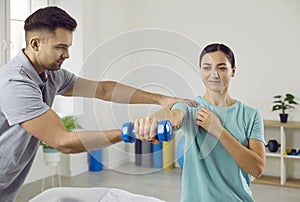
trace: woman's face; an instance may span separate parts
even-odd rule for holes
[[[235,72],[236,67],[232,67],[230,61],[222,51],[215,51],[217,52],[213,52],[205,54],[202,58],[201,63],[200,73],[201,73],[202,80],[208,90],[222,93],[225,91],[227,91],[231,77],[233,77]]]

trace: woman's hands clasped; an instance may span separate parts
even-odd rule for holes
[[[197,125],[203,128],[210,133],[218,138],[220,138],[222,134],[224,128],[223,127],[218,116],[217,115],[206,108],[203,107],[197,111],[196,118],[196,125]]]

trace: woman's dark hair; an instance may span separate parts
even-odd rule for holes
[[[227,57],[231,64],[232,68],[235,66],[235,58],[233,52],[230,48],[223,44],[216,43],[212,43],[214,44],[207,45],[202,51],[199,58],[199,65],[201,69],[201,61],[204,55],[208,53],[219,51],[223,52]]]
[[[60,8],[53,6],[48,7],[42,8],[36,11],[32,14],[25,20],[24,27],[25,32],[30,31],[44,29],[46,29],[50,31],[54,31],[57,28],[64,28],[71,31],[74,31],[77,26],[76,20],[71,17],[67,12]]]

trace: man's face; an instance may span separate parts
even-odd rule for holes
[[[201,67],[200,71],[201,73],[202,79],[205,85],[209,90],[217,92],[221,92],[221,93],[227,90],[228,88],[231,77],[233,77],[235,72],[235,67],[232,68],[230,62],[224,53],[220,51],[218,51],[214,52],[208,53],[204,55],[201,61]]]
[[[38,50],[36,59],[37,59],[38,66],[45,69],[54,71],[60,69],[61,66],[65,59],[69,58],[69,48],[72,44],[72,38],[73,36],[71,31],[61,28],[57,28],[53,33],[47,32],[43,34],[40,40],[39,46],[39,50]]]

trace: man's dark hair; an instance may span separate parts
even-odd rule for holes
[[[47,7],[39,9],[29,16],[25,21],[24,26],[25,32],[43,29],[45,29],[49,31],[53,31],[57,28],[63,28],[72,31],[74,31],[77,26],[76,20],[72,18],[67,12],[60,8],[53,6],[49,6],[51,7]]]
[[[199,65],[201,69],[201,61],[204,55],[208,53],[219,51],[223,52],[227,57],[231,64],[232,68],[235,66],[235,58],[232,50],[227,46],[223,44],[216,43],[212,43],[214,44],[207,45],[203,50],[200,55],[199,60]]]

